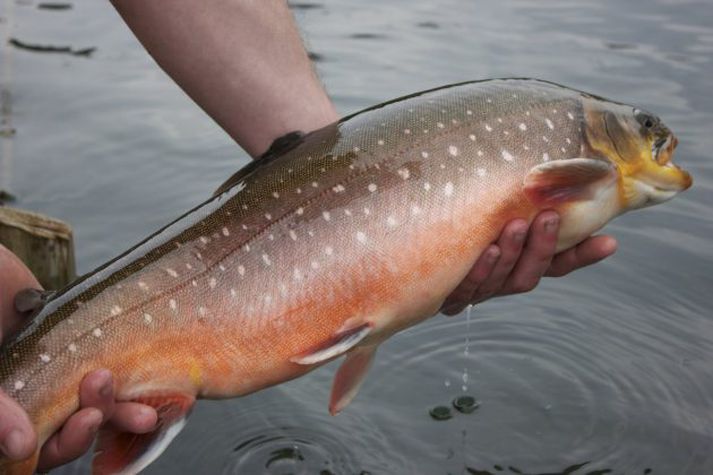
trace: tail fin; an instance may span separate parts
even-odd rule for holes
[[[158,414],[158,421],[154,431],[144,434],[134,434],[117,432],[110,427],[105,427],[100,431],[95,450],[95,456],[93,462],[93,475],[120,474],[135,474],[141,471],[158,457],[185,425],[186,419],[195,401],[193,396],[177,393],[171,394],[149,395],[138,398],[134,401],[153,406]]]

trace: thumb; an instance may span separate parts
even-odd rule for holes
[[[21,407],[16,402],[0,390],[0,452],[7,457],[13,460],[21,460],[31,456],[36,449],[37,445],[37,438],[28,417]]]

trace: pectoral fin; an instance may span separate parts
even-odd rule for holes
[[[184,426],[195,401],[194,397],[186,394],[175,393],[171,394],[150,395],[138,398],[133,401],[154,407],[159,415],[155,430],[144,434],[137,434],[120,432],[109,427],[101,429],[95,449],[95,454],[92,467],[94,475],[123,474],[135,474],[141,471],[158,457],[178,434]]]
[[[305,353],[292,357],[291,361],[298,364],[307,365],[323,362],[345,353],[355,346],[369,334],[372,328],[371,323],[364,323],[339,332],[319,346]]]
[[[353,399],[356,395],[360,386],[363,382],[376,352],[376,346],[365,346],[356,349],[349,353],[346,358],[337,371],[332,387],[329,408],[330,414],[335,415],[345,408]]]
[[[596,195],[596,191],[602,187],[611,185],[617,179],[617,171],[614,165],[607,161],[601,159],[582,158],[562,159],[543,163],[532,168],[524,178],[524,190],[529,199],[539,205],[551,206],[567,202],[588,200]]]

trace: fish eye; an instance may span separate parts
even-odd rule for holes
[[[634,109],[634,115],[637,121],[646,129],[651,129],[658,123],[658,119],[653,115],[647,112],[638,109]]]

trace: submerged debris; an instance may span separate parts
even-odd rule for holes
[[[54,10],[56,11],[61,10],[68,10],[73,8],[73,5],[71,3],[49,2],[42,2],[37,5],[37,9]]]
[[[14,195],[7,191],[0,189],[0,205],[4,205],[4,203],[14,202],[17,199]]]
[[[14,38],[10,38],[8,43],[20,49],[37,52],[50,53],[60,53],[69,54],[75,56],[89,56],[97,49],[94,47],[79,49],[73,49],[68,46],[39,45],[26,43]]]
[[[435,420],[440,421],[448,420],[452,418],[452,413],[449,407],[445,406],[436,406],[429,411],[431,418]]]

